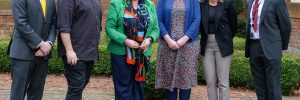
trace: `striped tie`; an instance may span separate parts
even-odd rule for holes
[[[46,4],[46,0],[41,0],[41,4],[44,16],[45,18],[46,14],[46,8],[47,8]]]

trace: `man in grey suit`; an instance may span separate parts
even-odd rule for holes
[[[14,28],[13,36],[9,47],[8,53],[12,60],[12,66],[11,70],[12,82],[11,93],[10,100],[24,100],[26,93],[28,100],[41,100],[43,95],[44,85],[48,67],[48,60],[50,56],[50,52],[56,37],[56,8],[54,0],[12,0],[12,9],[15,27]]]
[[[284,0],[248,0],[247,19],[247,26],[246,53],[245,51],[246,57],[249,57],[252,75],[255,87],[258,100],[282,100],[281,90],[280,75],[280,71],[282,55],[282,50],[287,50],[288,48],[289,39],[291,31],[291,24],[289,18],[288,11]]]

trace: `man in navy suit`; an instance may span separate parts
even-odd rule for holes
[[[54,0],[12,0],[12,9],[14,21],[14,29],[13,36],[9,48],[8,53],[12,60],[12,66],[11,70],[12,82],[11,93],[10,100],[24,100],[26,93],[28,100],[41,100],[43,95],[44,86],[47,73],[48,65],[48,60],[50,56],[50,52],[56,37],[56,9]]]

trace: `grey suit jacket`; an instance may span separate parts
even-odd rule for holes
[[[56,10],[55,1],[53,0],[47,0],[47,6],[46,17],[44,17],[42,9],[40,2],[40,0],[12,0],[12,9],[14,21],[14,30],[11,43],[10,44],[9,48],[8,53],[11,58],[26,60],[33,60],[34,58],[34,53],[38,50],[37,46],[42,42],[40,41],[50,41],[54,43],[56,36],[57,32],[56,27]],[[49,57],[44,57],[47,58]]]
[[[274,59],[281,59],[282,54],[282,50],[287,50],[291,31],[291,23],[289,18],[288,11],[286,5],[285,0],[265,0],[262,10],[261,15],[259,27],[260,36],[260,40],[263,51],[266,57],[271,60]],[[245,53],[246,57],[249,57],[249,53],[250,27],[250,17],[249,17],[252,6],[254,0],[248,0],[247,13],[247,28],[246,32],[247,32],[246,44]]]

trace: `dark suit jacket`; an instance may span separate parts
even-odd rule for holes
[[[266,57],[271,60],[274,59],[281,59],[282,54],[282,50],[287,50],[288,48],[289,39],[291,31],[291,25],[289,17],[287,8],[285,2],[285,0],[265,0],[261,13],[260,23],[259,26],[260,40],[263,51]],[[245,57],[249,57],[249,53],[250,27],[250,18],[249,14],[252,8],[252,5],[254,0],[248,0],[247,13],[247,31],[246,29],[247,35],[245,53]]]
[[[216,17],[215,21],[216,25],[215,24],[216,30],[215,34],[217,43],[220,50],[221,54],[223,57],[231,55],[233,52],[233,38],[236,32],[237,28],[237,16],[236,11],[233,4],[232,0],[226,0],[222,3],[220,2],[217,6],[216,13]],[[203,2],[202,4],[201,2],[201,6],[202,12],[201,10],[202,18],[200,27],[201,37],[201,47],[202,45],[201,51],[201,55],[204,56],[207,43],[209,24],[208,20],[209,20],[208,16],[209,10],[209,6],[208,2]]]
[[[10,44],[9,52],[8,52],[10,57],[12,58],[26,60],[30,60],[34,59],[34,55],[35,51],[39,48],[35,48],[42,42],[40,41],[50,41],[54,43],[57,31],[56,30],[56,12],[55,1],[53,0],[47,0],[47,9],[46,18],[44,17],[42,9],[40,2],[40,0],[12,0],[12,9],[14,21],[14,25],[15,25],[11,43]]]

